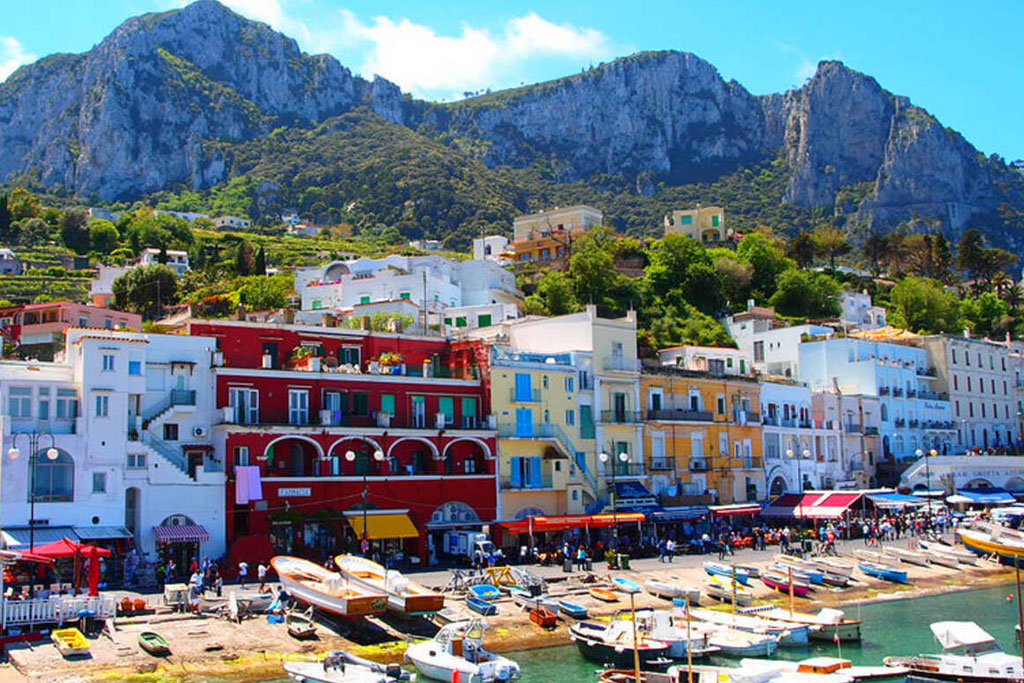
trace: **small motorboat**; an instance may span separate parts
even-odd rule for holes
[[[288,611],[285,615],[285,621],[287,632],[294,638],[302,640],[315,638],[317,634],[317,626],[313,617],[314,609],[311,605],[305,612],[299,612],[295,610]]]
[[[765,585],[774,590],[781,593],[788,594],[790,590],[790,576],[788,572],[768,570],[762,573],[760,579]],[[797,573],[793,572],[792,586],[793,594],[799,597],[806,597],[811,588],[809,583],[796,579]]]
[[[413,663],[424,676],[435,680],[449,682],[457,679],[464,683],[494,683],[514,680],[520,678],[520,666],[512,660],[483,649],[483,641],[486,625],[483,620],[473,619],[468,621],[452,623],[442,627],[433,639],[419,642],[408,646],[404,657]]]
[[[557,615],[553,612],[542,607],[536,607],[529,610],[529,617],[532,622],[543,628],[555,628],[557,625]]]
[[[712,597],[727,603],[732,603],[735,596],[736,604],[741,605],[749,605],[753,599],[753,595],[751,589],[737,582],[715,575],[706,580],[705,585],[705,592]]]
[[[754,615],[734,614],[708,609],[699,608],[691,611],[691,619],[759,634],[766,634],[775,637],[779,642],[779,646],[808,646],[810,630],[808,626],[794,623],[787,623],[760,618]],[[679,613],[675,612],[675,618],[679,622]]]
[[[691,605],[696,605],[699,601],[700,593],[700,589],[696,587],[685,586],[675,582],[651,579],[646,581],[644,585],[648,593],[663,598],[670,600],[677,599],[685,599]]]
[[[295,661],[284,661],[283,666],[290,679],[296,683],[397,683],[404,682],[415,683],[416,675],[404,670],[397,664],[382,664],[358,657],[342,651],[335,651],[325,656],[323,660],[315,662]]]
[[[617,593],[609,589],[594,587],[589,590],[588,592],[590,596],[600,601],[607,602],[616,602],[620,599]]]
[[[288,556],[277,556],[271,559],[271,565],[278,575],[281,585],[292,598],[339,616],[363,616],[385,613],[388,603],[387,595],[382,591],[375,591],[305,559]],[[232,603],[238,602],[233,593],[229,598],[229,613],[232,609]]]
[[[170,656],[171,652],[169,644],[166,639],[156,632],[148,631],[144,631],[138,634],[138,643],[141,649],[153,656],[158,657]]]
[[[911,550],[903,548],[887,546],[883,548],[883,554],[891,558],[897,558],[902,561],[908,563],[927,567],[931,565],[931,560],[929,556],[923,552]]]
[[[588,611],[586,607],[564,600],[559,600],[558,603],[559,613],[579,620],[588,618]]]
[[[851,577],[839,574],[835,574],[830,572],[824,571],[822,574],[823,584],[834,587],[843,588],[848,587],[852,581]]]
[[[703,566],[706,573],[712,576],[718,576],[730,579],[734,578],[743,585],[747,585],[751,575],[744,569],[740,567],[712,561],[704,561]]]
[[[514,603],[525,609],[543,608],[556,613],[559,611],[558,602],[551,598],[540,595],[535,596],[528,591],[518,588],[509,592]]]
[[[395,612],[413,615],[428,615],[442,608],[444,604],[444,595],[413,581],[396,570],[388,569],[373,561],[357,555],[340,555],[335,558],[335,562],[342,576],[371,590],[385,593],[388,598],[388,609]]]
[[[90,655],[90,644],[83,634],[76,628],[66,628],[62,629],[56,629],[51,632],[51,639],[62,656],[67,658],[74,657],[82,657]]]
[[[639,584],[629,579],[622,577],[613,577],[611,580],[618,590],[627,594],[635,594],[640,593],[644,590]]]
[[[708,640],[710,645],[719,649],[719,654],[726,656],[762,656],[771,657],[778,649],[779,641],[776,637],[765,633],[757,633],[724,626],[719,626],[711,630]]]
[[[607,624],[590,622],[579,622],[569,626],[569,635],[584,658],[599,664],[612,664],[622,667],[632,667],[635,652],[642,666],[648,665],[652,660],[659,660],[668,656],[670,648],[668,643],[639,634],[635,646],[631,622],[625,620],[614,620]]]
[[[858,565],[859,569],[864,573],[873,577],[896,583],[907,583],[907,572],[892,566],[866,561],[861,561]]]
[[[497,606],[491,602],[471,595],[466,598],[467,607],[471,610],[483,616],[491,616],[497,613]]]
[[[682,659],[687,657],[698,658],[717,653],[719,648],[711,646],[708,640],[714,627],[695,620],[687,621],[684,614],[661,609],[643,608],[635,611],[637,627],[647,637],[667,643],[669,647],[668,657]]]
[[[793,611],[779,607],[765,606],[744,610],[744,613],[760,618],[787,623],[801,624],[810,627],[809,638],[813,640],[832,642],[837,638],[842,642],[855,642],[861,639],[860,626],[862,621],[846,617],[843,611],[830,608],[823,608],[816,613]]]
[[[473,596],[482,600],[490,601],[499,599],[502,595],[498,588],[490,584],[480,584],[478,585],[470,586],[469,589]]]
[[[943,648],[942,654],[922,654],[910,657],[886,657],[883,661],[886,666],[909,670],[908,680],[937,681],[955,681],[965,683],[982,683],[1016,682],[1024,678],[1024,668],[1019,655],[1003,651],[995,639],[974,622],[947,621],[933,623],[929,626]]]
[[[789,674],[794,674],[794,678],[801,681],[828,680],[835,676],[847,677],[851,680],[860,681],[880,678],[889,679],[907,674],[908,670],[881,666],[853,666],[851,660],[827,656],[819,656],[801,660],[784,662],[777,660],[743,659],[740,663],[743,668],[762,668],[773,667]],[[783,676],[782,681],[790,680]]]

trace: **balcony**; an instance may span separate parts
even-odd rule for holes
[[[674,471],[676,467],[675,462],[675,458],[661,457],[651,457],[650,468],[651,472],[658,471]]]
[[[526,482],[521,478],[514,478],[509,475],[502,475],[500,479],[500,487],[504,490],[522,490],[545,489],[553,488],[552,476],[550,472],[542,473],[540,477],[535,477]]]
[[[733,421],[742,424],[744,423],[749,424],[757,424],[761,423],[761,415],[753,411],[741,410],[733,410]]]
[[[935,377],[935,372],[932,368],[924,367],[916,367],[916,375],[923,377]]]
[[[879,427],[869,426],[864,428],[864,436],[879,436]]]
[[[795,428],[796,426],[796,419],[792,418],[784,418],[780,420],[780,426],[784,427]]]
[[[852,433],[863,433],[863,424],[849,422],[845,424],[845,431]]]
[[[635,373],[640,371],[640,360],[616,356],[607,356],[603,358],[602,367],[605,371],[626,372]]]
[[[634,424],[639,423],[643,420],[640,411],[613,410],[601,411],[601,421],[605,423],[628,424]]]
[[[948,400],[948,394],[944,393],[939,393],[923,390],[919,390],[917,394],[919,399],[928,400],[933,400],[944,401]]]
[[[913,398],[917,397],[918,393],[917,391],[912,389],[907,389],[906,394],[907,398]]]
[[[882,396],[886,396],[890,395],[891,391],[890,387],[884,386],[879,388],[879,395]]]
[[[513,388],[510,393],[510,400],[514,403],[539,403],[541,400],[539,389],[526,390]]]
[[[710,470],[710,463],[708,460],[700,458],[702,459],[691,459],[689,463],[689,470],[695,472],[704,472]]]
[[[799,420],[799,428],[810,429],[814,427],[813,422],[809,420]]]
[[[777,415],[762,415],[762,424],[766,426],[779,426],[779,419]]]
[[[895,418],[894,423],[895,427],[900,428],[905,427],[906,425],[906,420],[902,418]]]
[[[892,395],[895,397],[902,397],[904,392],[902,388],[901,388],[896,387],[892,389]]]
[[[919,420],[915,419],[910,419],[908,422],[908,426],[911,428],[915,428],[919,427],[920,423]]]
[[[652,410],[647,412],[647,419],[655,421],[688,421],[713,422],[713,414],[709,411],[674,409],[663,409],[661,410]]]
[[[171,405],[180,406],[196,406],[196,390],[172,389],[170,393],[170,401]]]

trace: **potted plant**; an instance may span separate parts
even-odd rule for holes
[[[375,359],[382,372],[390,373],[392,368],[400,366],[403,362],[403,358],[401,354],[389,351],[387,352],[383,352]]]
[[[618,561],[617,554],[613,550],[609,549],[605,551],[604,556],[607,565],[607,569],[612,570],[618,568]]]

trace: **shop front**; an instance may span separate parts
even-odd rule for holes
[[[193,560],[202,562],[202,543],[210,540],[210,535],[208,531],[203,525],[197,524],[190,518],[184,515],[173,515],[164,519],[161,524],[154,527],[154,532],[156,537],[157,553],[158,561],[166,565],[170,561],[174,562],[177,568],[176,576],[180,577],[187,572]]]

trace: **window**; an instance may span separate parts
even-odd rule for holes
[[[969,367],[971,365],[970,360],[970,356],[969,352],[965,352],[964,357],[964,361],[965,365]]]
[[[971,376],[967,376],[967,391],[970,392],[972,391],[972,380]]]
[[[339,364],[350,364],[356,366],[360,366],[361,352],[360,347],[350,346],[338,348],[338,360]]]
[[[146,469],[146,453],[127,453],[127,461],[126,468],[131,470]]]
[[[309,424],[309,391],[305,389],[289,389],[288,395],[289,415],[289,424],[294,425],[305,425]]]
[[[402,300],[411,300],[411,293],[409,292],[400,292],[398,297]]]
[[[142,374],[141,371],[141,361],[129,361],[128,368],[129,366],[129,375],[137,376]]]
[[[959,390],[958,380],[958,376],[954,375],[953,376],[953,380],[954,390]]]
[[[996,383],[994,379],[990,379],[991,385],[991,393],[994,394],[996,393]]]
[[[753,346],[754,358],[754,363],[760,362],[764,362],[764,341],[755,341]]]
[[[50,389],[47,387],[40,387],[37,391],[37,397],[38,401],[37,406],[37,418],[40,420],[49,420],[50,410]]]
[[[369,405],[368,394],[365,392],[352,392],[351,397],[351,410],[353,415],[361,416],[365,416],[369,414]]]
[[[245,446],[235,446],[233,452],[235,465],[244,466],[248,466],[250,463],[250,454],[249,447]]]
[[[571,409],[565,410],[565,423],[569,426],[575,426],[575,410]]]
[[[105,472],[94,472],[92,479],[92,493],[106,493],[106,485],[107,481]]]
[[[88,316],[79,316],[78,321],[78,327],[89,327],[89,320]]]
[[[548,409],[544,409],[543,416],[544,424],[550,424],[550,413]]]
[[[717,395],[717,410],[718,414],[724,414],[726,411],[726,401],[724,395]]]
[[[396,414],[395,408],[396,404],[395,395],[391,394],[380,394],[380,411],[392,415]]]
[[[492,314],[479,314],[478,317],[478,327],[489,327],[492,323]]]
[[[8,414],[12,417],[28,418],[31,417],[31,389],[27,387],[11,387],[9,391]]]
[[[515,401],[529,401],[533,400],[532,383],[532,376],[527,373],[515,373]]]
[[[549,378],[547,375],[543,375],[545,376],[542,376],[542,386],[545,390],[549,388]]]
[[[112,329],[113,327],[113,322],[110,318],[104,320],[104,328],[107,329]]]
[[[720,455],[727,456],[729,452],[729,445],[728,434],[724,433],[720,433],[719,438],[719,451]]]
[[[35,457],[35,464],[30,466],[30,472],[34,472],[34,481],[32,487],[33,496],[37,502],[69,502],[73,501],[74,483],[74,462],[70,455],[62,450],[58,450],[58,457],[54,460],[50,460],[41,450]]]
[[[56,416],[59,419],[73,419],[77,417],[78,409],[78,404],[76,394],[73,389],[57,389]]]
[[[957,363],[957,357],[956,350],[955,348],[951,350],[952,358],[952,363],[955,364]]]
[[[955,414],[956,416],[960,416],[960,404],[958,399],[955,403]]]
[[[662,410],[663,402],[663,393],[661,389],[652,389],[649,398],[649,409],[652,411],[658,411]]]
[[[368,295],[360,295],[359,299],[359,303],[362,304],[369,304],[371,300],[370,296]]]
[[[574,393],[575,378],[571,376],[564,377],[564,388],[567,393]]]
[[[114,356],[111,354],[104,354],[102,357],[102,371],[114,371]]]
[[[179,437],[179,425],[175,423],[165,423],[163,426],[163,439],[166,441],[177,441]]]
[[[463,397],[461,400],[461,416],[463,428],[469,429],[473,429],[477,428],[477,401],[475,397]]]
[[[233,410],[233,421],[237,424],[257,424],[259,420],[259,392],[255,389],[234,387],[229,389],[229,405]]]
[[[445,424],[450,425],[454,423],[454,398],[449,396],[442,396],[438,398],[438,412],[444,415]]]
[[[972,402],[968,404],[969,410],[969,417],[974,417],[974,407],[973,402]]]
[[[102,394],[97,394],[95,397],[95,417],[108,417],[109,413],[109,396]]]
[[[712,226],[717,228],[720,224],[720,216],[718,215],[713,215],[712,218]]]
[[[691,411],[701,411],[701,396],[699,391],[691,390],[689,396],[689,403]]]
[[[477,470],[477,462],[475,457],[467,457],[464,461],[464,474],[475,474]]]

